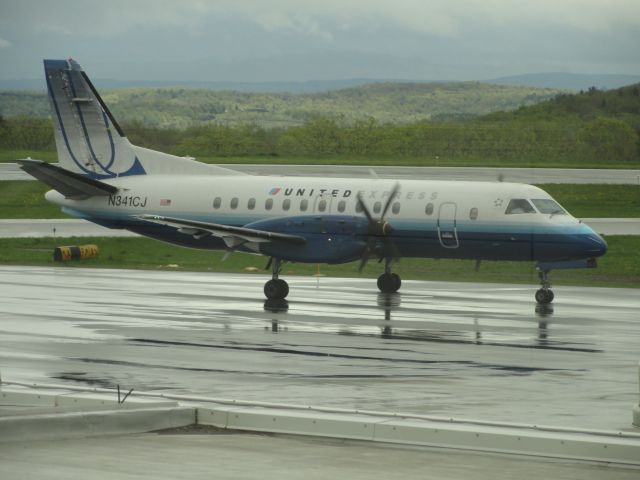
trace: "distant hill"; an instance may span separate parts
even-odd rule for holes
[[[582,90],[586,90],[592,87],[609,90],[618,88],[640,82],[640,75],[595,74],[578,74],[555,72],[540,73],[503,77],[485,81],[489,83],[500,85],[513,85],[528,86],[542,88],[554,88],[578,91]]]
[[[195,125],[213,123],[228,125],[252,123],[268,128],[301,125],[311,118],[319,116],[332,117],[346,123],[352,123],[360,119],[373,118],[382,123],[408,123],[427,120],[465,120],[497,111],[508,111],[550,99],[561,93],[561,90],[518,86],[504,86],[473,82],[429,83],[398,83],[386,82],[310,94],[264,93],[177,88],[144,88],[112,90],[103,92],[105,102],[122,123],[138,122],[148,126],[173,127],[184,128]],[[50,115],[45,93],[13,91],[0,92],[0,115],[7,117],[22,115],[46,117]]]
[[[509,112],[498,112],[486,116],[479,120],[490,120],[501,119],[505,120],[518,119],[531,121],[545,119],[565,120],[570,119],[585,121],[608,118],[621,120],[636,129],[640,134],[640,83],[612,90],[599,90],[593,87],[576,94],[561,94],[550,100]]]
[[[180,80],[160,81],[101,79],[92,79],[98,89],[105,90],[148,88],[199,89],[218,91],[232,91],[256,93],[319,93],[380,83],[403,84],[429,84],[434,82],[413,80],[360,78],[333,80],[245,82],[241,81],[198,81]],[[608,74],[577,74],[561,72],[545,72],[502,77],[479,81],[483,83],[511,86],[524,86],[579,91],[594,87],[608,90],[618,88],[640,82],[640,75]],[[10,79],[0,80],[0,90],[25,91],[44,91],[46,87],[44,79]]]
[[[371,164],[371,159],[380,158],[387,162],[402,162],[409,158],[412,164],[468,164],[541,166],[570,165],[587,167],[622,166],[636,169],[640,163],[640,84],[607,91],[591,88],[579,94],[560,93],[545,101],[539,101],[553,92],[526,87],[507,87],[469,83],[465,84],[378,84],[312,95],[257,94],[169,89],[141,89],[107,92],[104,98],[118,116],[128,122],[123,126],[132,143],[177,155],[188,155],[200,158],[242,157],[328,159],[356,158],[364,164]],[[34,112],[33,116],[0,117],[0,149],[25,151],[54,150],[53,132],[50,119],[36,116],[46,109],[44,94],[0,93],[0,106],[23,113]],[[482,116],[477,112],[499,110]]]
[[[339,80],[315,80],[292,82],[279,81],[269,82],[212,81],[160,81],[97,79],[93,79],[94,85],[101,90],[107,90],[141,88],[177,88],[200,89],[219,91],[261,92],[272,93],[315,93],[354,87],[377,82],[383,80],[377,80],[362,78]],[[44,79],[15,79],[11,80],[0,80],[0,91],[4,90],[21,91],[27,90],[32,91],[44,91],[46,87]]]

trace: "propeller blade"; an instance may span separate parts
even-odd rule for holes
[[[395,259],[399,259],[400,255],[399,251],[389,236],[392,231],[392,226],[383,220],[396,197],[400,189],[400,185],[397,181],[392,189],[388,198],[385,203],[382,213],[379,219],[374,219],[364,202],[360,193],[357,196],[357,204],[364,214],[368,222],[368,239],[359,264],[358,271],[362,272],[372,255],[380,256],[381,262],[386,256]],[[382,244],[377,243],[382,240]]]
[[[364,202],[361,196],[359,192],[357,196],[358,204],[367,218],[370,224],[374,222],[375,222]]]
[[[358,271],[361,273],[364,268],[367,264],[371,255],[374,251],[375,245],[377,241],[375,238],[371,237],[367,241],[365,248],[362,255]]]
[[[392,189],[388,198],[384,206],[380,219],[383,220],[388,210],[392,203],[395,199],[398,192],[400,188],[400,186],[399,182],[396,182]]]
[[[397,247],[393,241],[390,237],[386,237],[384,238],[385,246],[385,250],[386,254],[388,252],[393,260],[397,262],[401,257],[400,253]]]
[[[369,259],[369,253],[366,249],[361,258],[360,263],[358,268],[358,272],[361,274],[367,264]]]

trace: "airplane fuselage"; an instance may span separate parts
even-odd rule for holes
[[[366,238],[366,219],[358,206],[358,195],[375,217],[393,190],[394,180],[374,179],[255,176],[220,177],[205,175],[156,176],[123,177],[107,181],[120,189],[117,194],[80,200],[67,199],[55,191],[47,193],[47,199],[63,207],[67,213],[115,228],[124,228],[151,237],[184,246],[209,249],[225,249],[229,247],[218,237],[196,238],[169,227],[140,220],[138,215],[159,215],[220,224],[258,228],[306,237],[306,245],[281,247],[270,243],[239,245],[238,250],[265,254],[291,261],[304,262],[340,263],[360,259]],[[385,218],[393,230],[390,235],[401,257],[417,257],[492,260],[565,261],[601,256],[607,248],[603,240],[586,225],[562,210],[545,211],[545,202],[553,201],[547,193],[535,186],[507,183],[403,180]],[[513,199],[528,201],[534,211],[505,213]]]

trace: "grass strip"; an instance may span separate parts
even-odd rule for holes
[[[174,246],[146,238],[110,238],[104,237],[0,239],[0,264],[14,265],[57,266],[61,268],[115,268],[161,270],[206,271],[257,274],[265,274],[266,257],[238,253],[233,255],[226,261],[222,261],[223,252],[188,249]],[[443,281],[488,282],[522,284],[538,284],[537,273],[532,262],[482,262],[479,270],[475,272],[475,262],[470,260],[412,259],[403,259],[394,269],[404,279]],[[569,285],[640,288],[640,236],[611,236],[606,239],[609,245],[609,252],[598,260],[598,267],[594,269],[560,270],[552,272],[551,279],[554,285]],[[323,275],[335,277],[358,277],[357,262],[342,265],[284,264],[283,276],[313,276],[319,272]],[[61,264],[53,261],[53,250],[56,246],[94,244],[100,248],[100,255],[93,259],[73,261]],[[382,265],[372,260],[360,275],[367,278],[375,278],[384,270]]]

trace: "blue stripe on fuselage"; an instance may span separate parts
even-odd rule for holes
[[[606,244],[585,224],[563,225],[502,224],[472,221],[459,222],[456,228],[459,246],[455,248],[444,248],[437,232],[436,220],[428,222],[394,221],[393,226],[393,241],[402,256],[411,257],[527,261],[555,261],[588,258],[600,256],[606,252]],[[191,236],[180,233],[174,228],[142,221],[131,217],[114,214],[102,214],[97,217],[66,208],[67,213],[113,228],[122,228],[163,241],[192,248],[211,249],[225,249],[221,239],[212,236],[197,240]],[[313,243],[313,252],[295,253],[288,247],[279,253],[282,259],[301,262],[328,262],[337,261],[315,241],[315,235],[308,235],[309,243]],[[243,226],[262,217],[252,215],[229,215],[212,217],[208,215],[196,215],[172,212],[171,216],[193,220]],[[355,241],[364,241],[364,235],[350,236]],[[286,233],[295,234],[295,230],[287,229]]]

